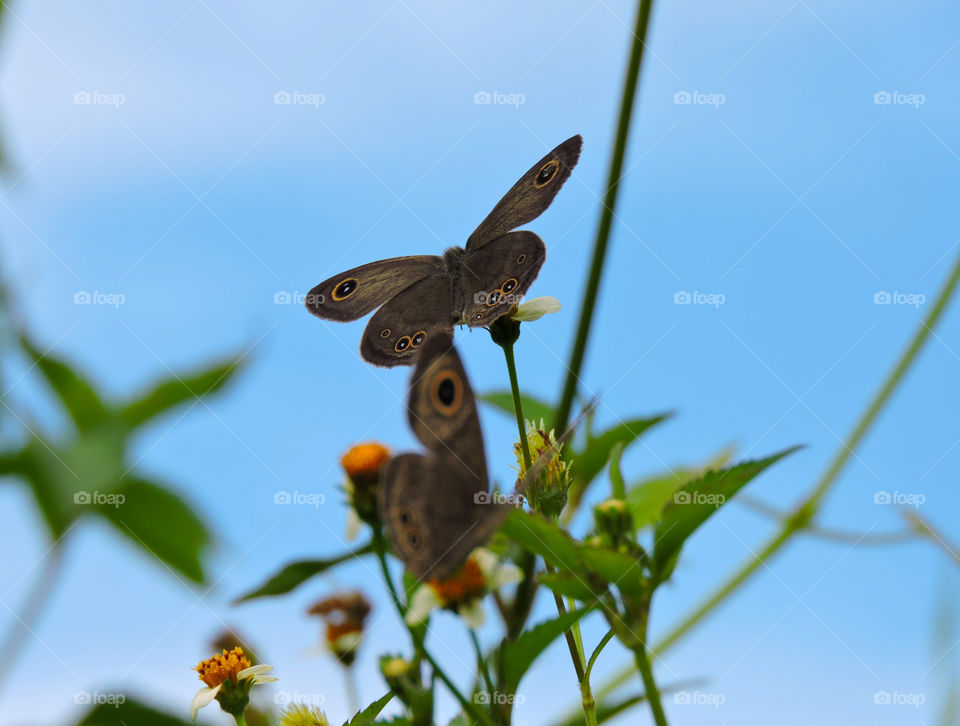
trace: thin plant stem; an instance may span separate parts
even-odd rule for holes
[[[588,661],[585,671],[585,677],[588,681],[594,665],[601,652],[614,636],[614,632],[613,629],[609,629],[595,648]]]
[[[247,723],[243,714],[234,714],[235,721],[237,726],[247,726]]]
[[[408,630],[416,653],[430,664],[434,674],[442,681],[464,710],[475,721],[486,726],[495,726],[489,716],[469,701],[464,696],[428,651],[422,641],[405,620],[405,609],[390,575],[385,556],[386,549],[382,531],[377,527],[374,532],[373,543],[375,552],[380,565],[381,571],[396,609]]]
[[[631,122],[639,80],[653,0],[640,0],[633,35],[633,40],[622,91],[615,139],[595,242],[576,334],[554,426],[557,431],[564,431],[568,423],[579,381],[607,251],[623,168]]]
[[[345,685],[347,694],[347,698],[351,713],[357,713],[360,709],[360,703],[355,670],[352,666],[348,666],[344,670]]]
[[[532,465],[532,460],[530,452],[523,410],[515,362],[513,343],[502,345],[509,376],[523,458],[525,467],[525,471],[529,471]]]
[[[477,658],[478,673],[482,678],[488,690],[491,702],[495,694],[495,689],[487,664],[485,657],[476,632],[473,628],[469,628],[472,643],[473,643]]]
[[[940,291],[932,308],[915,332],[909,344],[900,355],[897,363],[856,424],[851,434],[834,456],[833,460],[811,492],[795,510],[795,514],[763,548],[758,555],[753,555],[722,585],[678,625],[655,647],[654,652],[661,653],[676,643],[759,569],[760,565],[775,554],[799,531],[804,529],[810,518],[818,509],[827,493],[834,484],[859,445],[865,437],[915,361],[924,344],[932,334],[948,303],[952,298],[960,281],[960,256],[958,256],[944,285]]]
[[[599,654],[614,635],[612,628],[606,633],[592,653],[584,671],[580,686],[581,690],[581,696],[586,726],[597,726],[598,722],[596,710],[596,704],[590,684],[590,675],[594,664]]]
[[[634,650],[636,663],[644,685],[646,697],[650,707],[655,723],[659,726],[667,726],[667,721],[662,707],[659,689],[655,682],[649,657],[645,646],[642,644]]]
[[[34,626],[48,602],[54,586],[60,574],[64,560],[63,539],[53,546],[44,560],[42,570],[30,590],[18,615],[17,615],[0,647],[0,688],[8,678],[32,631]]]

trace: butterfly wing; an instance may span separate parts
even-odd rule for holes
[[[466,252],[462,262],[461,284],[464,291],[463,318],[468,326],[487,326],[506,313],[523,297],[536,278],[545,260],[546,249],[542,240],[532,232],[524,230],[508,233],[479,249]]]
[[[313,288],[307,297],[306,306],[311,313],[320,318],[337,321],[349,321],[362,317],[417,282],[444,269],[441,257],[424,255],[392,258],[362,265],[325,280]]]
[[[579,158],[582,146],[582,136],[576,135],[562,143],[545,156],[520,178],[470,236],[466,246],[467,251],[481,248],[510,231],[536,218],[547,209],[564,183],[569,177]]]
[[[362,357],[368,362],[381,366],[409,365],[415,363],[426,343],[439,335],[450,336],[453,327],[450,276],[444,271],[433,273],[392,297],[372,316],[363,333],[360,349]]]

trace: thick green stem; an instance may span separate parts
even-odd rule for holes
[[[235,721],[237,726],[247,726],[247,723],[243,714],[234,715]]]
[[[642,62],[652,5],[652,0],[640,0],[635,24],[633,41],[622,92],[614,147],[595,240],[591,264],[574,343],[554,427],[558,431],[564,431],[568,423],[579,381],[607,250],[619,189]]]
[[[660,693],[655,682],[648,654],[644,645],[640,645],[634,652],[636,663],[644,685],[646,697],[650,707],[655,723],[659,726],[668,726],[661,702]]]

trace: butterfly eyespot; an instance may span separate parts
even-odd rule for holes
[[[514,278],[508,278],[503,284],[500,289],[500,292],[505,295],[513,291],[518,285],[518,281]]]
[[[349,278],[340,282],[333,290],[331,296],[336,301],[340,301],[347,298],[355,292],[360,282],[355,278]]]
[[[411,532],[407,532],[407,540],[410,545],[414,547],[419,547],[421,540],[418,534]]]
[[[439,412],[445,415],[453,415],[459,410],[463,399],[463,386],[459,375],[451,369],[440,371],[434,378],[430,388],[430,393],[433,405]]]
[[[545,186],[554,179],[559,169],[559,160],[553,159],[543,164],[534,180],[534,184],[535,188],[541,188]]]
[[[414,334],[412,338],[411,343],[414,347],[419,347],[424,341],[427,336],[426,331],[421,330]]]
[[[379,334],[381,338],[386,338],[390,337],[392,331],[388,328],[385,328],[381,330]]]
[[[501,298],[501,290],[498,289],[490,292],[487,296],[486,304],[489,308],[499,303]]]
[[[516,262],[518,264],[523,264],[526,260],[526,254],[520,254],[517,259]]]
[[[411,517],[409,511],[405,509],[401,509],[399,513],[399,519],[402,524],[407,525],[411,522]]]
[[[475,320],[481,320],[483,317],[483,313],[477,313],[474,317]]]
[[[411,338],[405,335],[398,339],[394,347],[396,352],[402,352],[410,347],[411,342]]]

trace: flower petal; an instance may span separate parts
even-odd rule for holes
[[[222,683],[213,688],[207,687],[201,688],[194,696],[190,705],[190,712],[192,720],[196,720],[198,711],[213,701],[221,688]]]
[[[481,598],[468,603],[465,603],[458,608],[458,613],[468,626],[475,629],[480,627],[484,624],[485,618],[485,611],[483,607]]]
[[[494,553],[488,549],[484,548],[478,548],[469,556],[476,562],[484,576],[489,581],[494,573],[499,563],[499,557]]]
[[[522,322],[530,322],[539,319],[545,314],[556,313],[561,309],[561,304],[556,298],[549,296],[544,296],[532,299],[522,303],[511,317],[515,320]]]
[[[273,670],[273,666],[265,664],[258,664],[244,669],[238,672],[237,675],[238,681],[246,678],[255,677],[269,673]]]
[[[362,521],[351,505],[348,509],[346,524],[346,538],[348,542],[353,542],[359,533]]]
[[[252,678],[252,685],[258,685],[268,683],[275,682],[279,680],[277,677],[265,675],[257,675]]]
[[[415,625],[420,623],[427,619],[431,611],[442,606],[442,602],[434,589],[428,585],[422,585],[415,592],[410,602],[409,608],[405,616],[405,621],[410,625]]]
[[[491,585],[491,589],[518,583],[523,580],[523,571],[513,563],[505,562],[500,565],[493,574]]]

